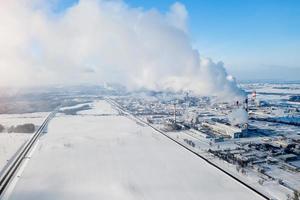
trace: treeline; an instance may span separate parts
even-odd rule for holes
[[[24,124],[15,126],[11,126],[7,128],[7,132],[10,133],[34,133],[35,131],[35,125],[31,123],[28,123]],[[0,132],[4,132],[5,131],[5,127],[4,126],[0,124]]]
[[[77,113],[78,112],[84,110],[88,110],[92,108],[88,105],[82,105],[82,106],[75,108],[68,109],[60,111],[61,112],[66,114],[67,115],[76,115]]]

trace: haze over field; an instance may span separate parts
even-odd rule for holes
[[[188,12],[183,4],[177,2],[170,6],[169,11],[161,12],[155,9],[147,9],[130,7],[124,1],[82,0],[60,13],[55,13],[50,8],[52,4],[46,1],[13,0],[11,1],[2,1],[0,8],[0,24],[5,25],[0,27],[0,58],[0,72],[3,76],[0,80],[0,86],[35,86],[38,81],[39,85],[58,84],[94,84],[106,82],[120,83],[130,89],[144,88],[158,90],[165,89],[178,90],[189,90],[202,95],[218,95],[223,96],[242,95],[243,93],[236,85],[234,77],[228,75],[222,62],[215,62],[209,58],[201,57],[201,53],[192,48],[188,27]]]

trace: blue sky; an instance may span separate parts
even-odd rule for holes
[[[192,42],[195,48],[197,48],[202,56],[209,57],[216,61],[223,61],[228,71],[241,80],[254,79],[270,79],[293,80],[300,79],[300,0],[182,0],[177,2],[179,2],[185,5],[189,13],[189,26]],[[149,9],[153,8],[165,12],[169,9],[170,5],[176,1],[172,0],[124,0],[127,4],[133,7],[141,7],[145,9]],[[76,0],[61,0],[55,10],[59,12],[65,9],[76,2]]]

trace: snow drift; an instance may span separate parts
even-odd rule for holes
[[[200,95],[237,96],[243,95],[242,91],[238,88],[234,79],[228,75],[222,62],[217,63],[208,58],[201,57],[198,51],[192,48],[187,25],[188,13],[184,5],[180,3],[174,3],[167,12],[163,13],[155,9],[132,8],[122,1],[88,0],[82,0],[62,12],[52,12],[50,1],[11,0],[13,1],[0,1],[0,72],[3,76],[0,80],[1,86],[12,85],[60,84],[73,84],[113,82],[123,84],[130,89],[145,88],[155,90],[188,90]]]

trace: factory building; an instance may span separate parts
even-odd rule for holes
[[[202,125],[203,126],[208,128],[215,132],[214,133],[222,135],[226,137],[226,136],[232,138],[238,138],[247,136],[247,128],[241,128],[234,126],[224,124],[216,122],[212,123],[203,122]]]

